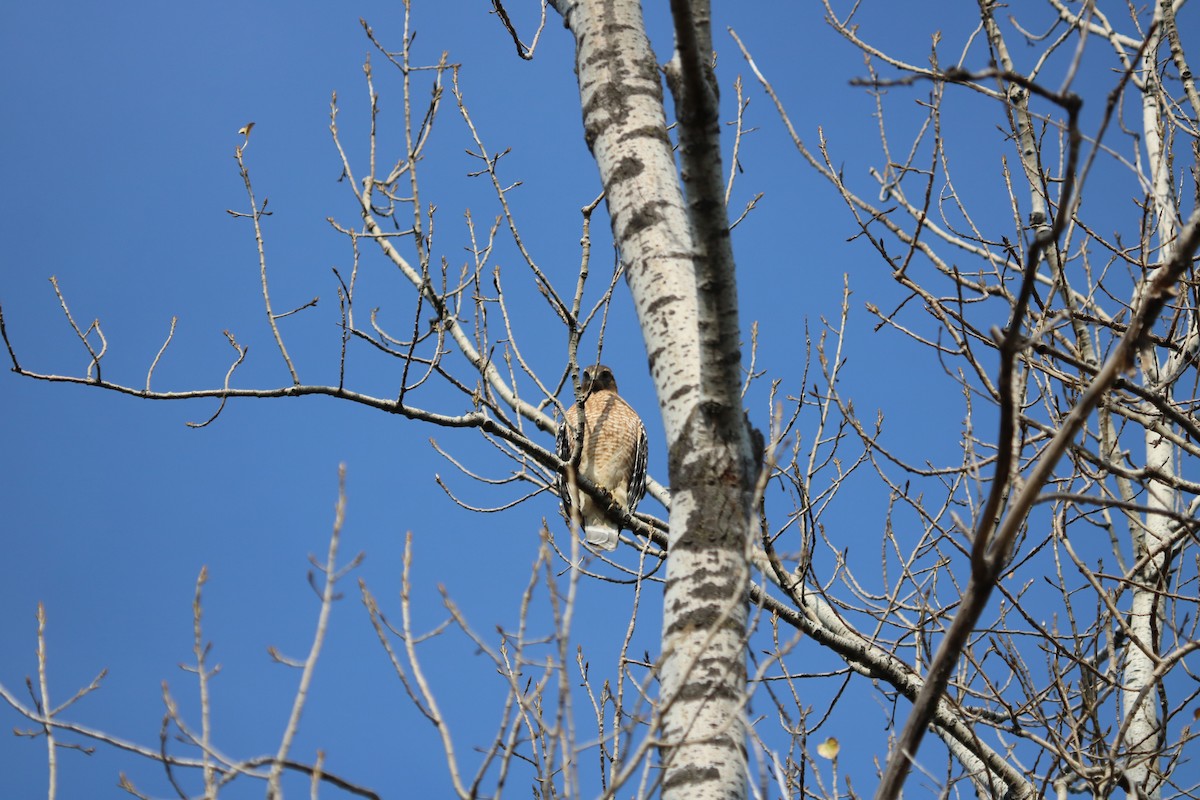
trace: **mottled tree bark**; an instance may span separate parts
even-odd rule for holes
[[[1177,475],[1174,445],[1158,431],[1171,427],[1160,411],[1147,403],[1143,410],[1156,424],[1145,429],[1146,466],[1152,474],[1164,476],[1164,480],[1149,479],[1142,525],[1131,525],[1134,558],[1143,565],[1131,587],[1132,597],[1129,620],[1131,640],[1125,644],[1122,683],[1122,706],[1128,757],[1124,769],[1129,796],[1156,800],[1162,796],[1161,756],[1163,732],[1158,710],[1156,663],[1160,649],[1159,634],[1165,609],[1159,592],[1166,591],[1171,520],[1167,515],[1178,510],[1178,496],[1170,481]],[[1164,121],[1157,63],[1163,23],[1163,4],[1155,6],[1154,26],[1142,59],[1142,118],[1148,169],[1152,183],[1151,202],[1156,218],[1153,228],[1158,238],[1160,272],[1176,245],[1178,205],[1174,196],[1167,149],[1163,142]],[[1180,358],[1171,355],[1161,365],[1154,347],[1147,342],[1138,353],[1142,384],[1153,393],[1171,399],[1173,378],[1180,370]]]
[[[600,169],[612,223],[644,337],[667,436],[672,501],[661,666],[661,690],[656,721],[664,770],[663,793],[666,798],[745,797],[746,787],[743,709],[745,694],[746,595],[749,576],[747,540],[757,463],[740,400],[740,349],[734,269],[721,182],[716,92],[710,69],[711,41],[706,3],[673,2],[677,49],[669,70],[679,124],[683,187],[668,136],[661,79],[637,0],[565,1],[555,4],[575,38],[585,137]]]

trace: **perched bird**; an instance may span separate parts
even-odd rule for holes
[[[598,364],[584,369],[582,379],[582,414],[577,403],[568,410],[557,436],[557,454],[564,462],[571,463],[582,422],[582,451],[578,463],[578,473],[596,486],[608,492],[617,503],[633,513],[644,493],[647,463],[647,437],[644,425],[634,410],[619,396],[611,368]],[[619,523],[608,518],[605,504],[593,499],[565,474],[559,474],[558,489],[567,518],[572,519],[572,508],[578,509],[588,543],[604,550],[615,550],[619,540]]]

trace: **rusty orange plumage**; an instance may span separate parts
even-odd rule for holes
[[[578,465],[578,473],[596,486],[608,492],[616,502],[632,514],[645,492],[648,441],[644,425],[639,416],[619,394],[612,370],[601,363],[584,369],[582,380],[583,398],[581,415],[578,402],[568,410],[557,437],[557,454],[564,461],[571,462],[579,435],[579,423],[583,426],[582,449]],[[563,473],[558,478],[558,492],[569,520],[572,516],[572,508],[578,509],[588,543],[604,550],[614,550],[619,540],[620,523],[608,517],[605,505],[598,502],[574,485]]]

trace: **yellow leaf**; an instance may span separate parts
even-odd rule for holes
[[[827,759],[834,759],[838,754],[840,748],[838,739],[831,737],[818,745],[817,750],[819,755]]]

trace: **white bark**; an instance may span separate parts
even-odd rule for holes
[[[645,33],[640,4],[634,0],[562,2],[555,4],[576,39],[576,71],[579,80],[585,137],[600,170],[614,236],[624,262],[627,279],[647,347],[650,368],[660,402],[669,447],[679,438],[689,408],[695,405],[700,383],[696,293],[693,272],[694,251],[667,129],[659,71]]]
[[[1156,800],[1161,796],[1161,772],[1158,764],[1162,743],[1162,727],[1158,715],[1158,693],[1152,685],[1159,679],[1155,674],[1155,658],[1159,649],[1163,607],[1159,595],[1167,570],[1167,549],[1161,545],[1170,537],[1169,519],[1153,510],[1176,511],[1176,491],[1163,483],[1150,480],[1146,500],[1147,509],[1144,526],[1134,534],[1134,558],[1140,560],[1146,553],[1154,552],[1132,583],[1132,598],[1129,621],[1131,640],[1125,647],[1125,660],[1121,690],[1125,720],[1127,762],[1124,769],[1129,797]],[[1147,469],[1173,476],[1175,468],[1173,446],[1166,438],[1148,430],[1146,443]]]
[[[707,72],[709,39],[706,4],[679,2],[674,5],[678,46],[672,69],[688,193],[686,208],[667,129],[660,74],[648,41],[638,0],[559,1],[556,5],[575,37],[585,136],[600,169],[612,223],[643,334],[666,431],[672,494],[670,547],[665,590],[661,694],[656,718],[665,798],[744,798],[746,791],[745,728],[742,713],[745,697],[746,596],[749,574],[746,541],[756,469],[738,391],[740,368],[736,296],[723,200],[714,209],[708,170],[721,174],[714,99]],[[703,175],[690,167],[689,154],[705,163]]]
[[[1143,524],[1133,530],[1134,560],[1140,560],[1148,553],[1153,553],[1131,584],[1130,641],[1125,647],[1122,693],[1127,758],[1124,768],[1128,797],[1156,800],[1161,796],[1161,771],[1159,765],[1163,731],[1158,715],[1158,693],[1153,689],[1155,662],[1159,649],[1163,606],[1158,592],[1167,573],[1167,551],[1161,544],[1170,537],[1170,519],[1158,512],[1174,512],[1178,505],[1177,493],[1169,484],[1152,479],[1147,481],[1146,511]],[[1155,9],[1156,27],[1144,52],[1142,77],[1143,125],[1160,263],[1165,264],[1175,246],[1177,210],[1163,138],[1164,128],[1157,64],[1162,25],[1161,5]],[[1148,425],[1145,432],[1146,466],[1151,475],[1175,476],[1174,445],[1154,430]],[[1172,368],[1162,369],[1154,348],[1146,345],[1139,354],[1144,386],[1170,401]],[[1147,415],[1166,428],[1171,425],[1156,409],[1146,404]]]

